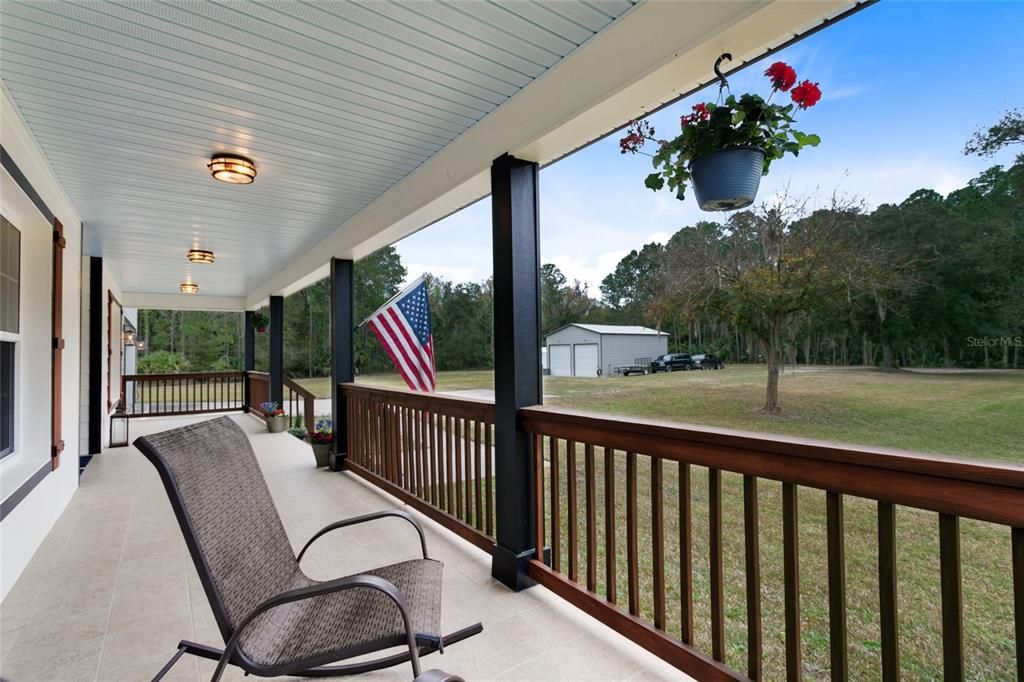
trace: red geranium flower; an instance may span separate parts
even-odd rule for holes
[[[822,94],[818,84],[806,80],[793,89],[791,95],[792,99],[800,108],[805,109],[815,105],[821,98]]]
[[[692,108],[693,114],[682,116],[680,120],[681,127],[685,127],[697,122],[707,121],[710,117],[710,113],[707,109],[707,105],[704,103],[697,103]]]
[[[768,76],[774,89],[784,92],[788,91],[796,81],[797,76],[795,71],[792,67],[782,61],[773,63],[764,73]]]

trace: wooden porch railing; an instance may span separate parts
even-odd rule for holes
[[[348,469],[404,501],[489,553],[493,549],[495,528],[493,454],[494,406],[492,402],[373,388],[354,384],[341,384],[345,396],[348,424]]]
[[[844,528],[844,496],[854,496],[860,515],[865,497],[877,506],[877,582],[881,679],[896,680],[900,675],[896,523],[896,506],[935,512],[941,606],[942,664],[945,680],[964,680],[965,671],[960,549],[960,518],[976,519],[1005,526],[1006,541],[1012,548],[1012,573],[1015,626],[1017,679],[1024,680],[1024,466],[966,461],[872,448],[856,448],[796,439],[605,416],[551,407],[534,407],[521,410],[524,426],[535,438],[537,514],[536,544],[551,547],[550,566],[534,559],[528,571],[533,579],[682,670],[702,680],[763,679],[762,600],[777,584],[762,586],[759,517],[767,513],[759,497],[759,478],[780,482],[784,620],[785,675],[790,681],[803,678],[801,638],[801,554],[798,539],[798,493],[801,486],[823,491],[825,510],[824,564],[827,568],[830,673],[833,680],[849,680],[845,544],[852,538]],[[745,587],[745,674],[727,665],[723,525],[723,471],[742,475],[742,503],[730,504],[734,515],[742,508],[743,568]],[[710,651],[701,650],[695,642],[694,611],[695,571],[710,596]],[[695,499],[706,502],[707,546],[694,544]],[[695,545],[709,563],[698,566],[693,560]],[[706,471],[706,485],[694,475],[694,466]],[[668,584],[675,577],[672,603],[666,597]],[[665,496],[670,481],[678,494]],[[857,603],[850,608],[872,608],[872,604]],[[673,551],[666,555],[666,535]]]
[[[262,372],[222,372],[149,374],[122,375],[121,390],[125,411],[129,417],[185,415],[247,410],[261,413],[259,405],[269,400],[269,375]],[[287,375],[284,379],[284,406],[289,416],[300,415],[307,430],[312,432],[315,422],[315,395]],[[248,382],[248,404],[245,403],[245,386]]]
[[[231,372],[182,373],[164,374],[134,374],[121,376],[121,394],[128,417],[185,415],[240,410],[244,410],[244,384],[246,372]]]
[[[316,395],[285,374],[283,381],[283,406],[291,422],[297,414],[301,417],[307,432],[313,432],[316,418],[315,411]],[[270,400],[270,379],[268,373],[251,371],[246,373],[249,381],[249,403],[247,407],[250,411],[262,414],[260,405]]]

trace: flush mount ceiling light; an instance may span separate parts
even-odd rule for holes
[[[190,249],[187,254],[187,258],[190,262],[194,263],[211,264],[215,262],[215,257],[213,252],[209,250],[195,249]]]
[[[182,293],[190,294],[194,294],[198,293],[199,289],[198,284],[191,282],[182,282],[179,288]]]
[[[215,179],[232,184],[249,184],[253,182],[257,174],[254,163],[246,157],[232,154],[219,153],[213,155],[209,164],[208,168]]]

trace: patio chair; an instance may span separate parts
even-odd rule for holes
[[[358,674],[411,661],[415,682],[452,682],[463,679],[436,669],[420,673],[420,657],[483,631],[479,623],[445,636],[440,635],[442,563],[428,558],[423,530],[410,514],[394,508],[332,523],[313,535],[296,557],[245,432],[228,416],[138,438],[134,443],[159,472],[225,643],[222,649],[185,640],[153,680],[160,680],[185,653],[218,661],[212,680],[217,682],[229,663],[257,676],[295,675],[317,677]],[[423,557],[324,582],[309,578],[300,568],[301,559],[311,544],[331,531],[387,517],[399,517],[416,529]],[[405,651],[342,665],[329,664],[395,647],[406,647]]]

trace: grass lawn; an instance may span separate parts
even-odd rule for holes
[[[869,445],[885,446],[971,458],[1024,462],[1024,372],[1008,373],[982,372],[946,374],[864,369],[800,369],[783,373],[780,392],[783,415],[765,416],[758,411],[764,400],[765,367],[761,365],[734,365],[720,371],[704,371],[597,379],[544,377],[545,403],[596,411]],[[439,372],[438,391],[493,389],[493,373],[489,371]],[[357,382],[405,391],[406,387],[397,373],[361,376]],[[330,378],[299,379],[319,397],[330,397]]]
[[[946,454],[959,457],[1024,462],[1024,372],[926,373],[861,369],[803,369],[785,373],[781,382],[782,416],[764,416],[757,411],[763,400],[765,366],[731,366],[725,370],[600,379],[545,378],[545,403],[620,414]],[[1015,677],[1009,529],[966,519],[962,523],[964,626],[968,679],[999,680]],[[899,507],[897,525],[901,657],[905,679],[941,679],[941,618],[937,514]],[[847,592],[851,680],[880,678],[878,619],[876,507],[872,501],[848,497],[846,507]],[[800,491],[800,545],[804,675],[812,680],[829,678],[824,492],[805,488]],[[784,678],[781,485],[764,479],[759,484],[765,679]],[[727,663],[740,670],[745,668],[745,632],[742,476],[724,473],[723,504]],[[696,645],[710,653],[707,482],[707,469],[692,467],[694,594]],[[669,634],[679,634],[678,472],[675,463],[664,464],[665,522]],[[638,470],[642,612],[649,619],[653,614],[650,536],[650,459],[640,456]],[[617,558],[620,600],[625,596],[625,455],[615,453],[618,527]],[[451,372],[439,375],[440,391],[489,388],[494,384],[491,372]],[[566,470],[562,472],[562,568],[567,566]],[[582,497],[578,522],[580,576],[585,576],[584,518]],[[361,377],[364,383],[402,389],[399,376]],[[597,451],[597,510],[603,509],[603,453]],[[604,523],[598,529],[599,580],[604,581]],[[583,448],[576,457],[578,490],[584,491]]]

